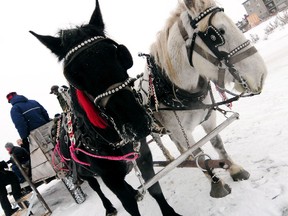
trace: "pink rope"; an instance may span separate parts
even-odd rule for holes
[[[216,88],[222,99],[224,101],[228,99],[227,96],[224,91],[222,91],[216,84]],[[227,106],[227,107],[231,109],[232,107],[232,102],[229,103],[225,105]]]
[[[75,144],[73,145],[72,143],[71,146],[69,148],[72,159],[76,162],[82,165],[88,166],[92,166],[90,165],[92,164],[81,161],[78,159],[76,154],[75,153],[75,152],[77,148],[75,148]]]
[[[76,148],[75,150],[79,151],[89,156],[96,158],[111,160],[120,160],[131,161],[135,160],[140,156],[137,153],[133,152],[126,154],[122,156],[103,156],[95,155],[85,151],[82,149]],[[132,158],[129,156],[133,156]]]
[[[60,143],[58,140],[57,142],[54,149],[52,156],[52,164],[55,169],[60,170],[69,171],[69,169],[66,169],[62,167],[60,169],[56,164],[55,162],[56,152],[60,158],[60,162],[64,163],[65,164],[67,163],[65,162],[71,159],[69,159],[64,157],[60,150]]]
[[[71,145],[70,145],[69,149],[71,157],[74,161],[82,165],[87,166],[91,166],[91,164],[83,161],[79,160],[76,154],[76,151],[82,152],[82,153],[91,157],[96,158],[118,161],[123,160],[127,161],[131,161],[136,160],[139,156],[140,155],[134,152],[121,156],[105,156],[95,155],[84,150],[79,148],[76,148],[75,139],[73,129],[73,125],[71,119],[72,118],[68,118],[68,123],[67,121],[68,128],[68,132]],[[131,159],[130,156],[133,156]]]
[[[123,160],[127,161],[131,161],[136,160],[139,156],[140,155],[134,152],[131,152],[122,156],[105,156],[95,155],[85,151],[84,150],[79,148],[75,148],[75,144],[71,144],[70,148],[69,146],[71,156],[74,161],[82,165],[88,166],[92,166],[90,165],[92,164],[81,161],[78,159],[76,154],[74,153],[77,151],[82,152],[82,153],[94,158],[98,158],[102,159],[118,161]],[[129,156],[133,156],[132,158]]]
[[[136,160],[139,156],[139,154],[134,152],[129,153],[122,156],[105,156],[95,155],[91,153],[87,152],[84,150],[79,148],[75,148],[74,144],[73,146],[72,144],[70,147],[70,153],[73,160],[78,163],[82,165],[90,166],[91,164],[81,161],[78,159],[75,153],[75,151],[78,151],[84,153],[84,154],[94,158],[104,159],[118,161],[122,160],[127,161],[131,161]]]

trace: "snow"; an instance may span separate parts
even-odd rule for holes
[[[288,216],[288,146],[287,142],[288,138],[288,97],[287,93],[288,73],[287,53],[288,47],[288,25],[276,30],[265,40],[261,39],[255,45],[267,64],[268,74],[263,92],[258,96],[241,99],[233,104],[233,111],[240,113],[240,119],[234,122],[220,133],[223,139],[226,148],[232,159],[243,166],[251,175],[247,181],[233,182],[228,173],[223,170],[217,170],[217,174],[232,188],[232,193],[223,198],[217,199],[210,197],[210,183],[198,168],[176,168],[160,180],[161,187],[168,202],[178,213],[184,216],[244,216]],[[61,216],[65,215],[74,216],[105,216],[105,211],[97,194],[85,183],[81,187],[87,195],[87,200],[81,204],[76,204],[60,180],[54,180],[48,184],[38,188],[52,211],[52,216]],[[161,216],[160,210],[151,196],[147,193],[142,201],[138,203],[142,216]],[[105,194],[112,202],[118,211],[118,216],[124,216],[128,215],[115,195],[98,179]],[[151,143],[150,146],[155,160],[163,160],[164,158],[155,143]],[[127,182],[136,188],[140,185],[134,171],[127,175]],[[163,141],[175,157],[179,155],[169,138],[164,136]],[[210,144],[206,144],[202,149],[213,158],[217,157],[216,153],[212,148]],[[195,135],[199,140],[204,134],[202,129],[196,129]],[[44,212],[38,201],[33,212]],[[253,33],[263,31],[263,24],[253,29]],[[225,118],[219,113],[219,124]],[[247,37],[252,32],[247,32]],[[161,168],[155,168],[157,172]]]

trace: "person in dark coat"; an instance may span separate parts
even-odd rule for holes
[[[63,85],[60,87],[57,85],[53,85],[51,88],[50,94],[55,94],[61,107],[64,113],[70,110],[71,99],[69,93],[69,88],[67,86]]]
[[[28,137],[31,131],[49,122],[50,120],[48,113],[44,107],[38,102],[34,100],[30,100],[25,97],[26,96],[20,95],[19,95],[15,92],[10,92],[6,97],[8,101],[8,103],[11,103],[12,107],[10,111],[11,118],[22,140],[23,144],[22,146],[27,149],[30,154],[29,147],[29,142]]]
[[[11,185],[12,192],[13,198],[14,196],[15,201],[19,200],[22,196],[20,184],[17,177],[13,171],[4,170],[8,167],[5,161],[1,161],[0,164],[0,198],[1,206],[5,214],[5,216],[10,216],[14,213],[19,209],[18,207],[13,209],[12,208],[11,204],[8,199],[7,196],[8,195],[6,187],[7,185]]]
[[[22,166],[24,170],[28,170],[27,176],[31,177],[30,160],[30,155],[25,149],[21,147],[15,146],[11,142],[7,142],[5,145],[5,147],[9,154],[14,156],[17,160]],[[22,174],[18,167],[12,158],[12,156],[8,162],[7,160],[8,165],[10,162],[12,165],[11,167],[13,172],[17,175],[18,178],[20,183],[26,182],[25,181],[25,179]]]
[[[22,147],[23,143],[22,139],[17,139],[16,142],[18,145],[19,146],[27,150],[24,146],[23,145]]]

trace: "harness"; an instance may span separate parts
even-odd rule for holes
[[[61,117],[57,119],[57,131],[55,140],[56,142],[52,159],[53,164],[55,169],[61,171],[69,171],[68,167],[73,170],[75,165],[76,164],[72,164],[72,169],[68,162],[72,161],[84,166],[90,166],[91,164],[81,160],[78,158],[78,154],[81,153],[94,158],[110,160],[121,161],[127,161],[127,162],[136,160],[139,156],[139,144],[135,142],[133,145],[133,151],[122,155],[106,155],[102,154],[101,148],[99,149],[92,145],[92,142],[102,146],[107,146],[108,141],[103,138],[98,132],[96,135],[96,140],[92,140],[90,134],[87,134],[88,131],[83,131],[83,126],[80,132],[79,125],[75,127],[79,129],[74,130],[73,126],[77,125],[77,122],[73,122],[73,115],[70,110],[69,112],[65,113]],[[60,134],[61,126],[66,132],[63,145],[65,144],[68,151],[65,153],[68,154],[69,152],[69,156],[64,154],[63,153],[60,148]],[[60,159],[61,164],[56,165],[55,160],[56,154]],[[95,136],[92,138],[95,139]]]
[[[137,159],[139,155],[137,152],[131,152],[127,154],[119,156],[104,156],[96,154],[98,150],[94,147],[84,140],[80,140],[80,141],[83,145],[86,150],[81,149],[79,143],[77,146],[76,144],[76,140],[73,128],[73,124],[72,120],[71,115],[70,113],[67,113],[68,137],[69,135],[70,143],[70,147],[69,147],[71,158],[76,162],[82,165],[89,166],[91,165],[78,159],[77,154],[79,152],[94,158],[112,160],[116,160],[121,161],[119,160],[128,161],[132,161]]]
[[[193,93],[191,93],[179,87],[172,83],[164,73],[164,72],[155,62],[154,58],[151,55],[141,54],[146,57],[148,67],[150,71],[149,80],[149,85],[152,90],[150,88],[150,95],[154,96],[154,104],[155,109],[160,110],[165,110],[169,109],[174,110],[182,110],[197,109],[201,108],[205,109],[209,107],[202,103],[202,102],[207,95],[210,88],[208,82],[204,77],[200,77],[198,85],[200,86],[200,91]],[[160,101],[168,108],[159,108],[156,100]]]
[[[216,85],[217,90],[219,91],[223,99],[223,102],[215,102],[209,81],[205,78],[200,76],[198,85],[200,88],[200,92],[192,93],[182,89],[171,82],[165,74],[165,71],[156,64],[154,58],[150,55],[140,53],[139,56],[145,56],[147,61],[147,66],[150,71],[149,78],[149,92],[146,93],[148,97],[153,95],[155,110],[184,110],[207,109],[216,109],[222,112],[224,111],[217,106],[231,104],[231,102],[236,101],[241,97],[246,97],[255,95],[259,93],[252,93],[247,82],[234,67],[234,64],[239,62],[257,52],[256,48],[253,46],[243,51],[247,47],[250,45],[250,41],[246,41],[235,48],[231,52],[220,51],[219,47],[225,44],[225,39],[222,34],[224,34],[223,29],[218,29],[212,24],[212,20],[216,13],[225,11],[223,8],[213,7],[202,12],[194,19],[188,14],[190,25],[194,30],[192,38],[190,38],[180,18],[177,24],[180,32],[183,39],[186,43],[186,50],[190,65],[194,67],[192,59],[193,59],[193,53],[195,52],[218,68],[218,79]],[[237,82],[241,85],[244,90],[240,95],[238,95],[226,89],[224,83],[225,74],[227,69]],[[198,30],[198,23],[207,16],[210,15],[208,22],[208,26],[206,30],[202,32]],[[206,51],[196,43],[197,36],[201,39],[213,54],[211,54]],[[205,104],[202,102],[209,92],[212,100],[212,104]],[[164,108],[158,108],[158,100],[162,102],[166,107]],[[225,91],[234,97],[228,99],[225,94]],[[189,39],[192,42],[188,43]]]
[[[201,77],[199,79],[199,84],[201,87],[200,91],[193,93],[187,91],[176,86],[164,75],[164,71],[157,66],[153,57],[148,54],[140,53],[139,56],[145,57],[147,61],[147,66],[149,70],[149,90],[147,93],[143,88],[139,89],[142,90],[150,100],[150,104],[149,105],[152,111],[174,111],[197,110],[201,109],[205,110],[208,109],[208,112],[204,120],[204,121],[208,119],[210,115],[212,110],[217,110],[226,115],[226,111],[218,107],[220,106],[228,104],[238,100],[241,95],[237,95],[231,98],[224,100],[220,102],[215,102],[213,94],[210,83],[205,78]],[[210,95],[212,102],[211,104],[204,104],[203,101],[208,94]],[[165,107],[158,108],[160,100],[165,106]]]
[[[131,88],[129,87],[137,80],[129,77],[123,82],[110,86],[105,92],[94,97],[86,92],[79,90],[71,84],[71,87],[75,88],[77,99],[79,96],[84,104],[81,105],[87,116],[90,122],[94,126],[88,126],[83,123],[82,119],[74,116],[71,110],[64,114],[62,122],[62,126],[66,131],[66,138],[65,142],[69,150],[69,157],[62,154],[57,146],[60,145],[59,141],[60,131],[57,131],[57,136],[56,140],[58,140],[55,151],[60,157],[62,162],[70,160],[84,166],[90,166],[90,163],[88,163],[79,159],[79,153],[95,158],[102,159],[124,161],[135,161],[139,156],[139,144],[135,141],[127,141],[123,140],[114,122],[113,118],[105,113],[105,105],[102,105],[101,101],[107,98],[118,91]],[[80,54],[85,50],[92,47],[97,43],[103,41],[107,41],[117,47],[120,45],[113,40],[102,36],[95,36],[86,40],[74,47],[69,51],[67,53],[64,60],[64,69],[68,65]],[[94,127],[102,129],[114,130],[116,134],[117,131],[120,136],[120,141],[115,143],[108,140]],[[120,155],[122,150],[127,153]],[[100,121],[95,120],[96,116]],[[107,151],[112,155],[108,155]],[[128,143],[132,145],[127,146]],[[61,121],[60,117],[58,121]],[[98,145],[95,147],[95,143]]]

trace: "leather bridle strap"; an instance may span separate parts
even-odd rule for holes
[[[196,43],[195,42],[194,47],[193,51],[194,51],[205,59],[208,60],[208,61],[216,66],[217,66],[220,64],[220,60],[219,62],[218,58],[215,57],[211,55],[211,54],[207,52],[203,49]]]
[[[241,61],[246,58],[249,57],[257,52],[257,50],[254,46],[252,47],[251,47],[243,52],[236,54],[238,55],[233,56],[228,59],[229,63],[230,64],[232,65],[236,63]]]

